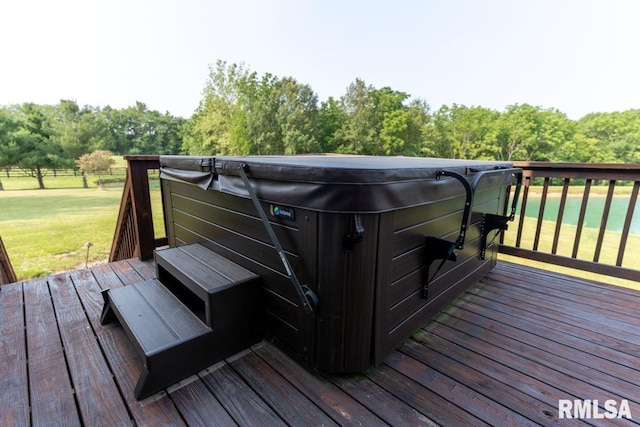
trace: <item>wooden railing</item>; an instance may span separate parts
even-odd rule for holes
[[[640,164],[582,164],[535,162],[516,162],[515,166],[524,169],[524,186],[519,218],[501,238],[500,252],[511,255],[625,279],[640,281],[640,272],[637,268],[637,254],[633,257],[625,256],[640,185]],[[599,228],[588,231],[593,235],[585,245],[586,214],[597,197],[604,200]],[[570,222],[565,221],[567,201],[571,198],[578,198],[580,202],[579,215]],[[620,231],[612,231],[608,226],[615,198],[617,215],[624,214],[624,220]],[[540,204],[536,217],[527,220],[524,212],[533,200]],[[540,183],[541,196],[531,194],[533,179]],[[604,184],[607,194],[594,194],[595,184]],[[558,200],[557,213],[547,205],[552,197]],[[554,217],[552,221],[543,219],[551,210]],[[630,234],[633,239],[638,239],[637,235]],[[550,189],[558,189],[560,194]]]
[[[0,237],[0,285],[16,282],[17,281],[15,273],[4,245]]]
[[[167,237],[156,239],[154,230],[149,183],[149,170],[160,169],[159,156],[124,156],[128,163],[127,176],[119,212],[118,219],[109,259],[110,262],[136,257],[143,259],[149,259],[153,257],[153,252],[156,248],[167,244]]]

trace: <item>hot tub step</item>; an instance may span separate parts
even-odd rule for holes
[[[188,289],[190,293],[196,297],[201,307],[191,307],[195,311],[203,311],[202,317],[206,324],[214,329],[217,342],[224,342],[225,346],[239,351],[256,343],[262,338],[260,297],[261,291],[261,277],[200,244],[196,243],[156,251],[157,278],[178,294],[183,293],[180,288]]]
[[[135,397],[140,399],[150,395],[218,361],[220,350],[215,347],[213,330],[205,324],[157,280],[151,280],[134,285],[103,291],[104,304],[101,322],[105,324],[118,320],[122,325],[143,362],[144,367],[135,388]]]

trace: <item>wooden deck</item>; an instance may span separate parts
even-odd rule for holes
[[[582,280],[502,262],[489,275],[418,332],[380,366],[361,376],[326,376],[306,367],[266,340],[246,352],[218,364],[176,386],[138,403],[132,394],[141,366],[121,327],[116,324],[103,327],[98,323],[102,304],[101,289],[135,283],[154,276],[153,264],[129,260],[1,287],[0,294],[0,426],[57,425],[117,426],[128,425],[455,425],[544,425],[575,420],[557,420],[559,399],[628,400],[633,420],[592,419],[589,423],[632,425],[640,419],[640,292]]]

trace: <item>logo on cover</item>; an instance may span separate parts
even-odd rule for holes
[[[290,207],[281,206],[277,205],[270,205],[270,211],[273,216],[282,218],[293,221],[295,220],[295,210]]]

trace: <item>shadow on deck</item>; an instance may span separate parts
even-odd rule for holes
[[[633,423],[640,419],[640,312],[640,292],[502,262],[487,276],[416,333],[381,366],[362,375],[346,376],[324,375],[306,367],[267,340],[141,402],[132,393],[142,366],[122,328],[117,325],[100,326],[99,319],[102,306],[101,289],[136,283],[154,276],[154,265],[133,259],[45,278],[3,286],[0,295],[0,425],[282,425],[547,425],[557,420],[559,399],[597,399],[602,409],[605,400],[628,401],[633,419],[616,421]]]

